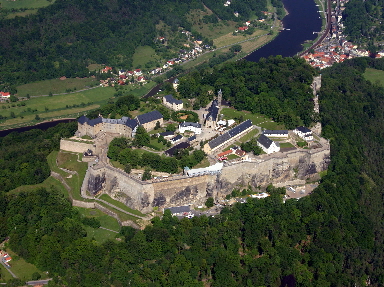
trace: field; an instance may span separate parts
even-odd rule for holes
[[[245,111],[238,111],[233,109],[227,108],[223,108],[221,112],[224,116],[227,119],[231,119],[238,118],[243,115],[244,120],[249,119],[251,120],[253,124],[267,129],[284,129],[284,126],[274,122],[270,119],[263,115],[259,114],[253,114],[249,112]]]
[[[93,78],[69,78],[64,80],[56,79],[46,80],[27,84],[21,85],[17,87],[18,94],[16,95],[19,97],[26,97],[28,93],[31,97],[36,96],[44,95],[48,95],[50,92],[54,94],[65,93],[68,89],[75,90],[79,90],[87,88],[98,84],[97,80]]]
[[[255,30],[255,31],[252,35],[248,35],[239,33],[238,34],[234,36],[232,32],[217,38],[213,40],[214,44],[218,48],[229,45],[232,45],[237,43],[254,37],[259,36],[266,33],[266,31],[264,30]]]
[[[17,9],[24,8],[35,9],[43,7],[45,7],[52,4],[55,1],[39,0],[18,0],[14,1],[8,0],[0,0],[1,8],[10,9]]]
[[[9,192],[9,194],[12,194],[22,192],[26,192],[34,190],[38,188],[44,188],[48,190],[56,189],[57,190],[61,192],[65,197],[69,197],[69,195],[67,191],[61,183],[56,179],[50,176],[43,182],[39,184],[33,185],[25,185],[18,187],[15,189]]]
[[[86,91],[62,95],[32,98],[28,100],[10,104],[11,103],[0,103],[0,115],[9,117],[6,120],[0,123],[0,127],[7,128],[29,124],[33,124],[45,120],[69,117],[76,117],[87,111],[98,108],[102,104],[106,103],[108,99],[112,97],[116,89],[109,87],[104,88],[96,88]],[[36,115],[40,116],[40,120],[36,119]],[[15,117],[11,118],[12,112]],[[25,106],[21,106],[21,104],[25,104]]]
[[[22,258],[9,249],[5,249],[8,253],[12,258],[12,259],[9,263],[11,266],[11,271],[20,279],[28,281],[32,279],[32,274],[36,272],[40,273],[42,279],[43,279],[47,278],[46,274],[37,269],[37,267],[32,264],[28,263]]]
[[[82,216],[89,217],[93,217],[97,218],[100,222],[102,228],[103,227],[117,232],[114,232],[99,228],[94,228],[87,226],[85,228],[87,232],[87,237],[95,239],[98,243],[102,243],[109,239],[112,240],[114,239],[120,230],[120,226],[116,219],[105,214],[97,209],[90,209],[78,207],[74,207]]]
[[[285,143],[280,143],[280,148],[290,148],[294,147],[291,143],[287,142]]]
[[[12,276],[2,264],[0,264],[0,272],[1,276],[0,279],[0,283],[3,282],[7,281],[8,280],[13,278]]]
[[[123,203],[119,201],[112,199],[109,195],[105,194],[102,194],[99,198],[116,206],[124,210],[133,214],[135,214],[139,216],[146,216],[140,212],[140,211],[132,209],[128,207]]]
[[[142,68],[146,66],[144,65],[150,61],[157,61],[161,59],[158,57],[156,57],[156,53],[154,49],[152,47],[148,46],[140,46],[138,47],[137,47],[133,56],[133,67],[137,68],[141,67]]]
[[[384,71],[370,68],[367,68],[364,74],[363,75],[365,78],[366,79],[375,84],[377,84],[384,87]]]

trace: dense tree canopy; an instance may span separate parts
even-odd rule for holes
[[[28,261],[55,277],[49,285],[57,286],[207,286],[284,286],[288,280],[298,286],[365,286],[369,279],[370,286],[384,286],[384,251],[382,247],[384,239],[384,201],[383,197],[384,149],[382,143],[384,139],[384,89],[374,85],[364,79],[362,74],[366,66],[379,67],[384,62],[358,59],[339,64],[323,71],[320,104],[325,136],[331,140],[331,162],[327,174],[311,195],[298,200],[290,199],[283,203],[282,196],[284,189],[268,187],[271,196],[265,199],[248,199],[247,203],[223,209],[220,215],[212,217],[203,216],[179,220],[166,211],[161,220],[158,216],[152,219],[152,224],[143,230],[135,230],[129,227],[122,228],[121,234],[126,239],[121,242],[108,241],[100,245],[86,238],[83,223],[68,201],[54,191],[39,190],[15,195],[0,194],[0,240],[10,234],[10,246]],[[114,140],[114,146],[124,149],[127,143],[124,139]]]
[[[180,78],[180,83],[177,89],[184,98],[196,98],[204,107],[209,101],[213,97],[212,92],[222,90],[224,99],[229,100],[234,107],[239,110],[246,110],[267,115],[277,121],[285,124],[287,128],[291,129],[303,124],[307,126],[311,123],[313,110],[312,93],[310,87],[315,70],[305,63],[304,59],[294,58],[284,58],[279,56],[266,59],[261,59],[258,63],[250,62],[244,60],[233,63],[226,64],[210,73],[206,70],[196,71]]]

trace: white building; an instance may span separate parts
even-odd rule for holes
[[[288,138],[288,130],[264,130],[263,133],[265,136],[270,137],[284,138]]]
[[[196,134],[201,134],[202,128],[201,129],[201,124],[197,123],[189,122],[184,122],[179,124],[179,131],[180,133],[184,133],[186,131],[190,131],[195,133]]]
[[[204,168],[191,169],[187,168],[184,169],[185,174],[189,176],[196,176],[208,174],[214,175],[215,174],[220,174],[222,170],[224,164],[221,162],[222,163],[217,163],[208,167]]]
[[[167,95],[163,97],[163,104],[167,107],[173,110],[178,111],[183,109],[183,102],[180,100],[175,99],[172,95]]]
[[[269,154],[280,151],[280,144],[273,141],[263,134],[262,134],[257,141],[258,146],[262,148],[262,149],[265,153]]]
[[[298,136],[306,141],[312,141],[313,139],[313,135],[311,130],[306,127],[300,126],[302,127],[297,127],[293,132],[298,135]]]

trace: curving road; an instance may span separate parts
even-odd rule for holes
[[[327,0],[327,24],[326,29],[322,36],[310,47],[306,50],[298,54],[298,56],[302,56],[308,52],[312,49],[313,49],[321,43],[328,34],[330,32],[331,24],[331,0]]]

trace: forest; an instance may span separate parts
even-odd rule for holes
[[[352,0],[345,4],[346,8],[343,13],[343,19],[345,23],[345,32],[351,41],[357,44],[366,44],[371,53],[375,53],[378,47],[376,42],[384,40],[382,33],[384,30],[384,26],[382,8],[384,5],[384,1],[380,0],[368,0],[366,1]]]
[[[22,257],[54,277],[49,286],[269,286],[364,286],[369,282],[370,286],[384,286],[384,251],[382,247],[384,239],[384,199],[383,195],[384,151],[382,143],[384,139],[384,89],[365,80],[362,75],[366,67],[384,68],[384,61],[360,58],[340,63],[322,71],[322,87],[320,93],[320,113],[323,125],[323,135],[331,141],[331,163],[318,188],[310,195],[299,200],[291,199],[283,203],[281,188],[268,187],[271,196],[265,199],[248,199],[247,203],[224,208],[219,216],[211,217],[197,217],[179,220],[165,211],[163,218],[156,217],[151,220],[153,224],[140,231],[127,226],[121,229],[122,242],[110,241],[100,244],[85,238],[84,224],[66,199],[56,192],[42,189],[16,194],[0,193],[0,241],[10,235],[9,246]],[[59,140],[59,131],[50,130],[44,138],[53,144]],[[9,140],[17,136],[12,134],[2,139],[2,149],[13,143]],[[26,144],[34,140],[30,133],[20,135]],[[16,162],[19,155],[16,151],[13,156]]]
[[[305,61],[299,58],[284,58],[279,56],[275,57],[263,58],[257,63],[243,60],[232,63],[228,63],[219,68],[214,68],[213,73],[208,69],[192,72],[184,76],[179,78],[179,82],[178,91],[183,98],[196,98],[193,109],[197,109],[208,104],[213,96],[210,91],[217,91],[221,89],[223,94],[223,98],[231,103],[232,106],[239,110],[247,110],[253,113],[260,113],[266,115],[271,118],[276,122],[282,123],[289,129],[293,129],[298,126],[303,125],[307,126],[313,121],[313,112],[312,91],[310,87],[313,76],[318,73],[308,65],[304,65]]]
[[[155,39],[160,36],[155,26],[161,22],[169,26],[173,32],[177,32],[180,26],[191,32],[193,26],[187,20],[186,15],[193,9],[205,9],[201,0],[167,0],[161,1],[151,0],[143,1],[109,0],[105,1],[97,0],[88,1],[84,0],[56,0],[52,5],[39,9],[37,13],[26,17],[16,17],[12,19],[0,18],[0,56],[0,63],[2,74],[0,89],[6,89],[13,93],[18,84],[60,77],[81,77],[88,76],[89,72],[86,68],[90,63],[97,63],[125,69],[132,68],[132,57],[137,47],[147,45],[155,48]],[[208,8],[212,5],[219,18],[243,21],[252,13],[260,14],[262,10],[266,10],[266,1],[255,1],[237,0],[233,6],[225,7],[222,2],[210,1],[204,3]],[[240,17],[236,18],[233,14],[234,9],[238,7],[243,11]]]

